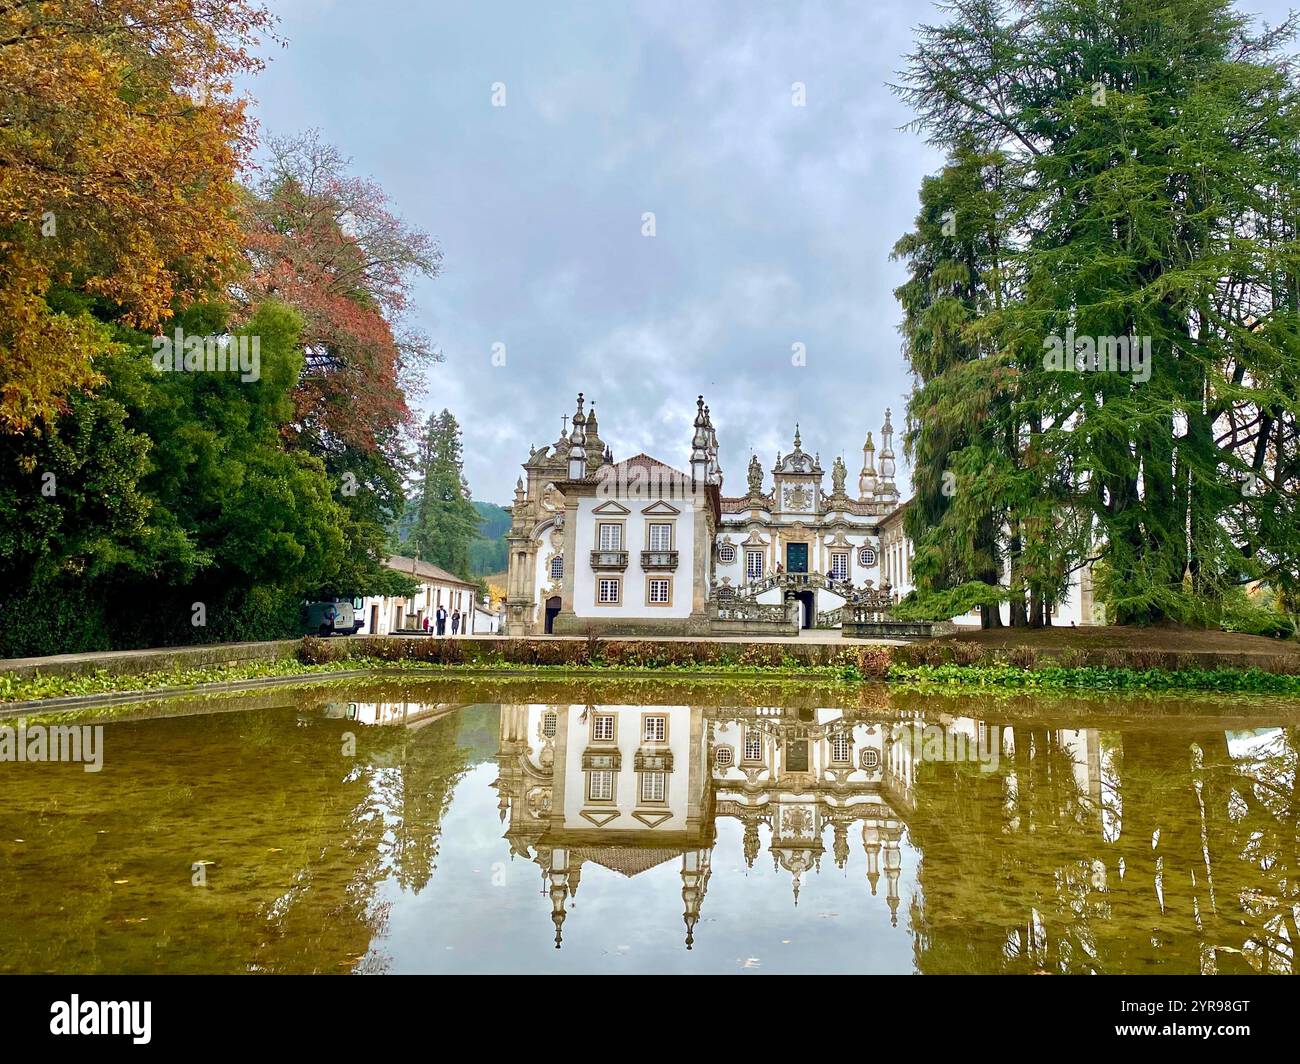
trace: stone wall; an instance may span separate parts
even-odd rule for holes
[[[296,657],[300,639],[259,642],[249,642],[152,649],[98,652],[0,660],[0,673],[22,678],[38,676],[75,676],[102,672],[115,675],[134,675],[261,660],[273,660]]]

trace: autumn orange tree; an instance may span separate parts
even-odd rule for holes
[[[411,284],[416,276],[437,274],[442,252],[428,235],[398,218],[378,184],[348,173],[349,160],[313,131],[294,138],[271,138],[261,176],[247,201],[246,236],[251,272],[236,289],[250,312],[269,297],[290,305],[303,317],[305,370],[297,392],[297,421],[305,446],[327,454],[353,448],[367,453],[382,449],[407,419],[405,392],[416,385],[413,372],[438,357],[425,336],[406,322]]]
[[[407,321],[411,285],[418,276],[436,276],[442,252],[428,235],[398,218],[378,184],[350,173],[349,160],[312,130],[296,137],[269,139],[257,180],[248,190],[244,213],[244,239],[250,267],[231,294],[247,315],[270,299],[293,307],[302,319],[303,370],[294,393],[294,415],[286,443],[322,461],[334,483],[350,487],[339,496],[349,518],[344,530],[349,560],[329,590],[376,586],[376,560],[387,553],[389,531],[404,510],[405,439],[411,427],[406,395],[419,387],[418,371],[438,358],[427,338]]]
[[[0,0],[0,432],[38,428],[66,408],[70,392],[97,384],[96,361],[113,347],[103,320],[148,331],[157,328],[182,304],[227,283],[243,265],[235,179],[252,146],[244,100],[234,93],[233,80],[261,65],[251,49],[273,29],[268,10],[245,0]],[[98,315],[47,298],[57,286],[78,290],[98,302]]]

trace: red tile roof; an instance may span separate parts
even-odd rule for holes
[[[472,583],[460,578],[433,564],[404,556],[390,556],[387,561],[388,568],[431,582],[448,583],[471,588],[476,586]]]

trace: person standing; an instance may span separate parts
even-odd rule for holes
[[[423,619],[423,630],[426,635],[429,634],[430,628],[430,618],[426,615]]]
[[[458,634],[461,620],[461,614],[458,608],[452,614],[451,622],[452,634],[454,635]]]
[[[447,613],[444,607],[440,603],[436,613],[436,633],[439,637],[445,635],[447,617]]]

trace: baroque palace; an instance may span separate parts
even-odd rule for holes
[[[868,432],[855,496],[848,495],[844,460],[835,458],[828,494],[819,455],[805,453],[797,426],[790,453],[776,456],[769,490],[758,457],[750,457],[745,494],[724,496],[716,430],[702,396],[697,401],[689,474],[642,453],[617,463],[601,439],[595,411],[578,395],[576,412],[554,444],[533,449],[517,485],[508,540],[507,632],[516,636],[550,633],[658,634],[791,633],[799,627],[837,627],[836,613],[854,593],[905,589],[910,560],[903,541],[890,418],[886,411],[877,471],[875,446]]]
[[[912,548],[904,532],[890,410],[885,411],[878,452],[868,431],[854,495],[849,493],[844,459],[834,458],[827,492],[820,454],[806,452],[796,425],[790,452],[776,455],[770,482],[756,455],[749,459],[744,494],[724,495],[717,434],[703,397],[698,397],[688,473],[643,453],[617,462],[601,438],[595,410],[579,393],[575,412],[553,444],[532,449],[510,508],[506,633],[514,637],[543,634],[660,635],[795,635],[800,628],[855,629],[859,623],[883,620],[888,607],[911,589]],[[1054,623],[1089,622],[1073,603],[1090,606],[1085,595],[1072,594],[1054,616]]]

